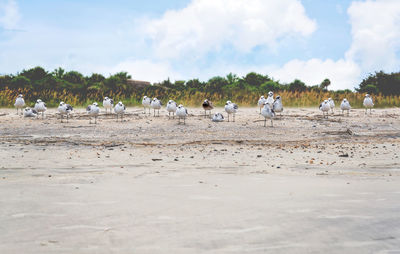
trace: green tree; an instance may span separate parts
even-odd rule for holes
[[[331,83],[331,81],[329,79],[325,79],[321,82],[320,87],[320,88],[326,91],[327,89],[328,91],[328,87]]]
[[[49,74],[41,67],[34,67],[34,68],[27,70],[23,70],[20,74],[20,76],[23,76],[27,78],[32,82],[34,82],[42,79],[46,77]]]
[[[31,82],[30,79],[24,76],[19,76],[21,75],[14,77],[11,81],[11,87],[9,88],[15,89],[19,89],[28,88],[28,89],[32,88]]]
[[[258,74],[254,72],[249,72],[244,78],[245,82],[251,86],[258,87],[262,84],[267,81],[269,81],[268,77],[266,77],[260,74]]]
[[[289,91],[293,91],[302,92],[307,90],[307,87],[304,82],[301,81],[297,79],[296,79],[291,83],[289,85]]]

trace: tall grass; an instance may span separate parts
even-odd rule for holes
[[[120,92],[116,93],[104,94],[100,91],[89,92],[85,95],[77,94],[73,94],[65,90],[61,92],[46,90],[38,92],[32,92],[27,90],[17,91],[6,89],[0,91],[0,107],[12,107],[18,94],[20,93],[24,94],[27,106],[33,106],[36,100],[40,98],[50,107],[54,107],[58,105],[61,100],[75,106],[85,106],[95,101],[102,102],[102,97],[107,96],[112,98],[116,101],[121,101],[128,106],[137,106],[141,105],[141,100],[144,95],[151,97],[156,97],[160,99],[165,103],[170,99],[187,106],[199,106],[206,97],[217,106],[221,106],[225,104],[226,100],[230,100],[242,106],[255,106],[261,94],[254,92],[248,92],[242,91],[232,92],[228,95],[217,93],[212,94],[198,91],[157,90],[149,92],[140,91],[127,95]],[[332,97],[338,106],[343,98],[347,98],[350,102],[353,108],[361,108],[364,97],[364,94],[356,93],[317,92],[315,91],[299,92],[281,91],[274,94],[281,95],[284,106],[289,107],[316,107],[325,99]],[[376,107],[400,107],[400,96],[384,96],[380,94],[372,96]]]

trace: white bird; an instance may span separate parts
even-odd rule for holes
[[[347,110],[347,115],[349,115],[349,112],[351,108],[351,106],[349,102],[345,97],[341,103],[340,107],[342,111],[342,114],[344,114],[344,111]]]
[[[214,107],[212,102],[207,99],[206,98],[203,102],[202,106],[205,112],[205,117],[207,116],[206,112],[207,110],[210,111],[210,115],[211,117],[211,112]]]
[[[282,111],[283,113],[283,105],[281,99],[282,98],[278,95],[275,99],[275,101],[274,101],[272,109],[273,109],[275,113],[280,113],[280,115]]]
[[[95,119],[95,124],[97,124],[97,118],[100,112],[100,108],[99,108],[97,103],[95,102],[91,105],[89,105],[86,109],[87,114],[89,114],[90,118],[90,122],[89,122],[91,125],[91,117],[93,116]]]
[[[114,103],[113,99],[109,98],[110,97],[105,97],[103,101],[103,106],[106,112],[107,115],[107,111],[108,109],[111,114],[112,111],[113,106],[114,108]]]
[[[265,97],[263,96],[262,95],[258,101],[258,104],[257,104],[260,110],[260,114],[261,114],[261,110],[264,106],[264,104],[266,101]]]
[[[224,121],[224,116],[220,113],[215,113],[212,118],[212,121],[215,122],[220,122]]]
[[[118,122],[118,118],[120,114],[121,116],[121,123],[123,120],[123,116],[126,110],[126,108],[124,104],[120,101],[119,101],[117,105],[114,107],[114,111],[116,114],[117,118],[117,122]]]
[[[60,114],[61,122],[63,122],[63,116],[66,115],[67,117],[67,121],[68,123],[69,115],[73,110],[73,107],[71,105],[67,104],[62,101],[63,102],[60,102],[58,109],[57,109]]]
[[[330,108],[332,112],[332,115],[334,113],[335,103],[333,99],[332,98],[328,98],[328,103],[329,101]]]
[[[188,115],[187,109],[182,106],[184,105],[180,104],[177,109],[176,112],[177,117],[179,118],[179,123],[177,124],[180,124],[181,117],[182,118],[184,119],[184,123],[185,125],[185,120]]]
[[[274,93],[271,91],[268,92],[268,98],[267,96],[266,102],[270,104],[271,105],[273,105],[274,101]]]
[[[372,108],[374,105],[372,98],[369,94],[366,94],[364,99],[363,104],[366,109],[365,115],[366,114],[367,114],[368,107],[370,110],[370,114],[372,114]]]
[[[44,112],[47,110],[46,105],[41,99],[38,99],[36,103],[35,104],[34,108],[38,113],[42,113],[42,120],[44,117]]]
[[[34,109],[29,108],[31,107],[27,107],[25,108],[23,113],[24,117],[37,117],[38,114],[36,110]]]
[[[271,127],[273,127],[273,118],[275,117],[275,113],[273,109],[272,110],[272,105],[265,101],[263,109],[261,111],[261,115],[264,116],[264,127],[266,127],[266,120],[267,118],[271,120]]]
[[[172,100],[169,100],[166,107],[167,111],[168,111],[169,117],[170,119],[170,117],[171,112],[173,115],[173,119],[178,106],[176,102]]]
[[[22,94],[19,94],[15,101],[14,107],[15,106],[17,110],[17,116],[20,108],[21,110],[21,115],[23,114],[22,110],[25,105],[25,102]]]
[[[146,108],[149,108],[149,116],[150,114],[151,102],[151,98],[150,98],[146,96],[144,96],[142,100],[142,104],[144,108],[144,114],[146,114]]]
[[[323,116],[325,119],[325,112],[327,113],[326,116],[327,119],[328,117],[329,112],[330,108],[330,105],[328,101],[329,100],[325,100],[320,104],[319,109],[323,112]]]
[[[161,101],[156,98],[152,98],[154,99],[151,102],[151,106],[154,110],[154,117],[155,115],[155,111],[158,110],[158,117],[159,115],[159,110],[160,110],[162,105]]]
[[[225,106],[225,110],[228,114],[228,123],[229,121],[229,115],[232,114],[233,114],[233,122],[235,122],[235,114],[236,114],[238,109],[238,105],[237,104],[230,102],[232,101],[227,101]]]

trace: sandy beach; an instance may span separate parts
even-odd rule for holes
[[[316,108],[288,108],[274,120],[274,127],[263,127],[263,119],[256,108],[240,108],[235,122],[212,123],[201,108],[190,108],[186,125],[179,124],[177,119],[169,119],[165,109],[160,110],[160,118],[143,114],[143,109],[130,107],[123,122],[116,122],[112,115],[101,115],[97,125],[91,124],[83,109],[77,109],[68,123],[60,123],[55,109],[48,109],[45,119],[27,119],[16,115],[15,109],[0,109],[0,253],[260,253],[400,253],[400,108],[376,109],[368,116],[363,109],[352,109],[349,116],[342,116],[338,110],[326,120]],[[213,112],[224,112],[221,107]]]

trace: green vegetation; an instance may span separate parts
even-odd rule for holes
[[[89,76],[85,76],[75,71],[66,72],[63,68],[59,68],[51,72],[47,71],[41,67],[36,67],[28,70],[24,70],[16,75],[10,75],[0,76],[0,106],[12,107],[16,96],[20,93],[24,94],[27,104],[31,105],[36,99],[41,98],[50,106],[56,106],[61,100],[76,106],[84,106],[95,101],[101,102],[104,96],[112,97],[115,101],[120,100],[127,105],[140,105],[143,95],[160,98],[164,103],[169,99],[173,99],[185,105],[192,106],[198,106],[206,98],[210,99],[217,105],[223,105],[227,99],[234,101],[243,106],[255,106],[260,95],[273,91],[281,95],[285,106],[317,106],[324,98],[333,97],[337,102],[346,97],[350,101],[353,107],[361,107],[364,93],[373,93],[375,104],[379,107],[400,106],[400,73],[387,74],[382,72],[378,72],[363,80],[355,92],[348,90],[330,91],[326,90],[331,84],[330,79],[325,79],[318,85],[309,86],[297,79],[287,85],[268,76],[252,72],[243,77],[230,73],[225,77],[213,77],[205,82],[196,79],[172,82],[168,79],[158,83],[142,87],[135,87],[127,81],[132,78],[127,72],[121,72],[105,77],[103,75],[94,73]]]

